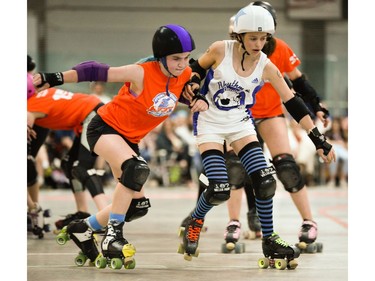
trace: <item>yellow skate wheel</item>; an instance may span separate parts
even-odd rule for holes
[[[200,252],[199,251],[198,247],[195,252],[192,256],[194,257],[198,257]]]
[[[118,258],[112,258],[110,262],[110,265],[111,269],[121,269],[121,268],[123,264],[123,263],[122,259]]]
[[[134,269],[136,265],[135,259],[131,257],[127,257],[126,259],[125,257],[123,264],[124,262],[124,268],[127,269]]]
[[[226,248],[230,251],[231,251],[235,248],[236,244],[232,242],[228,242],[227,244],[226,242]]]
[[[87,256],[85,255],[81,252],[80,252],[75,259],[75,264],[80,267],[84,265],[87,259]]]
[[[185,227],[180,227],[178,231],[178,235],[179,237],[183,237],[185,229]]]
[[[294,270],[292,269],[295,269],[298,265],[298,264],[297,260],[291,260],[290,262],[289,260],[288,267],[287,265],[288,269]]]
[[[301,249],[303,250],[307,248],[307,244],[304,242],[299,242],[296,246]]]
[[[262,269],[265,269],[269,267],[269,260],[266,258],[262,258],[258,259],[258,267]]]
[[[134,246],[131,244],[127,244],[123,246],[122,252],[125,258],[127,257],[131,257],[135,255],[136,250]]]
[[[107,262],[106,258],[101,255],[103,254],[100,254],[95,260],[95,264],[96,268],[102,269],[106,267],[107,263]]]
[[[180,243],[177,253],[182,254],[186,253],[185,252],[185,249],[183,243]]]
[[[282,259],[275,259],[275,268],[280,270],[284,270],[287,266],[287,264],[286,260]]]
[[[192,256],[186,253],[184,255],[184,259],[188,261],[191,261],[192,260]]]

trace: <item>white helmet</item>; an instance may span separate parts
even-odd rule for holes
[[[234,20],[233,31],[238,34],[250,32],[265,32],[271,34],[275,32],[274,20],[270,12],[264,8],[260,6],[255,6],[251,5],[243,8],[237,13]]]

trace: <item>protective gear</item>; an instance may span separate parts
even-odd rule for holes
[[[229,32],[228,32],[231,39],[234,40],[236,39],[236,33],[234,31],[234,25],[235,15],[234,15],[230,18],[229,23]]]
[[[273,167],[269,167],[267,168],[261,169],[251,174],[250,177],[252,181],[255,194],[257,199],[263,200],[267,200],[273,197],[275,193],[276,189],[276,181],[273,175],[275,171]]]
[[[41,76],[42,82],[36,87],[41,87],[45,84],[47,83],[52,87],[64,84],[63,72],[49,73],[43,73],[39,72],[39,73]]]
[[[98,81],[107,82],[109,65],[102,63],[101,63],[94,61],[85,61],[73,67],[72,69],[77,71],[78,78],[78,82],[87,81]]]
[[[307,108],[302,99],[297,96],[295,96],[286,102],[284,104],[285,107],[290,114],[296,121],[298,123],[299,123],[301,119],[307,115],[311,114],[310,113],[309,109]]]
[[[132,199],[131,203],[127,211],[125,221],[128,222],[140,218],[144,216],[148,213],[148,208],[152,207],[148,198],[143,197],[143,198],[136,199]]]
[[[135,191],[141,191],[142,187],[146,181],[150,173],[150,170],[148,166],[146,161],[140,156],[132,156],[134,157],[127,160],[121,165],[122,173],[121,177],[119,179],[120,183],[121,183],[128,188]]]
[[[194,60],[191,64],[190,62],[190,66],[192,70],[192,72],[194,72],[198,74],[199,74],[200,81],[201,80],[203,80],[205,78],[206,74],[206,69],[202,68],[199,63],[198,60]],[[200,83],[201,82],[197,83],[200,84]]]
[[[33,83],[33,76],[31,74],[27,73],[27,99],[28,99],[35,93],[35,89]]]
[[[303,178],[300,172],[300,169],[292,155],[288,154],[280,154],[273,158],[272,162],[275,168],[278,179],[283,183],[285,190],[291,193],[296,193],[304,187],[305,183]]]
[[[89,191],[92,197],[94,197],[100,194],[104,193],[103,187],[99,177],[96,173],[96,169],[91,169],[87,170],[87,169],[81,166],[80,166],[78,161],[76,161],[72,168],[71,172],[72,178],[72,183],[74,179],[80,182],[81,183],[83,188],[86,187]]]
[[[319,132],[319,131],[317,127],[314,127],[309,133],[308,135],[314,144],[316,148],[316,150],[321,149],[323,149],[324,155],[326,155],[326,157],[332,148],[332,145],[327,142],[325,136]]]
[[[224,202],[230,198],[230,187],[229,183],[211,182],[210,182],[208,187],[204,192],[204,196],[207,202],[215,206],[220,204]]]
[[[36,65],[35,61],[33,60],[31,56],[27,55],[27,72],[33,71],[35,69]]]
[[[271,34],[275,32],[274,20],[270,12],[262,7],[250,5],[243,8],[236,14],[234,21],[233,31],[238,34],[250,32],[265,32]]]
[[[36,169],[35,158],[30,155],[28,155],[27,158],[27,186],[31,186],[35,184],[37,181],[38,174]]]
[[[178,53],[189,52],[193,51],[195,48],[195,43],[190,33],[183,27],[178,25],[170,24],[158,28],[154,35],[152,43],[153,54],[155,58],[160,59],[169,55]]]
[[[229,183],[232,187],[232,188],[237,189],[244,187],[246,179],[248,178],[248,176],[242,164],[238,158],[233,151],[232,151],[225,153],[226,161],[226,165],[228,173]]]
[[[271,13],[272,17],[273,17],[275,30],[276,30],[277,22],[276,12],[274,8],[273,8],[271,4],[265,1],[254,1],[249,4],[249,6],[258,6],[262,7],[267,10],[267,11]]]

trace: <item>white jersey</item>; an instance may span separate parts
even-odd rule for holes
[[[247,126],[254,127],[251,109],[255,102],[255,96],[264,84],[262,77],[264,68],[269,61],[266,55],[262,51],[258,62],[252,74],[247,77],[243,77],[237,74],[233,67],[233,46],[236,41],[232,40],[225,40],[225,55],[222,61],[215,70],[211,69],[207,73],[204,84],[201,90],[202,94],[207,98],[209,105],[209,110],[201,112],[196,112],[193,117],[194,135],[198,135],[216,133],[226,134],[230,133],[239,132]]]

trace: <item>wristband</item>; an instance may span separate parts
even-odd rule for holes
[[[326,155],[327,156],[330,151],[332,147],[332,145],[327,142],[325,136],[319,132],[318,128],[316,127],[314,127],[309,133],[308,135],[314,144],[316,148],[316,150],[321,149],[323,149],[324,155]]]
[[[37,87],[40,87],[47,83],[52,87],[64,84],[63,72],[47,73],[43,73],[39,72],[39,73],[41,76],[42,81],[41,84],[37,85]]]

